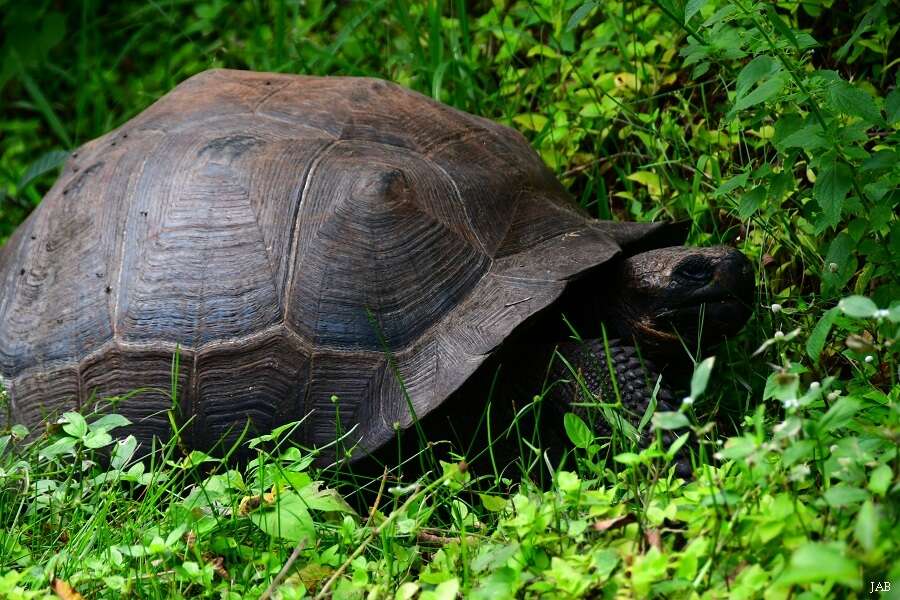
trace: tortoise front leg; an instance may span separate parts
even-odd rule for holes
[[[545,398],[561,416],[568,412],[572,412],[582,418],[600,438],[611,438],[615,430],[624,428],[622,424],[614,421],[619,418],[637,428],[650,402],[654,388],[659,378],[659,372],[651,362],[642,358],[636,348],[614,339],[608,341],[608,353],[602,339],[589,339],[579,342],[573,341],[560,344],[549,371],[548,384],[551,386]],[[656,411],[677,411],[672,392],[662,380],[656,396]],[[690,472],[690,462],[683,452],[675,458],[679,474],[686,477]],[[648,425],[638,441],[643,448],[654,438]],[[676,439],[668,430],[662,438],[667,447]]]

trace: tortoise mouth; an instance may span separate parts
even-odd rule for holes
[[[656,318],[659,322],[668,323],[681,333],[702,331],[704,338],[721,338],[735,334],[742,328],[751,315],[751,307],[745,302],[729,294],[723,294],[719,297],[706,297],[701,300],[692,301],[678,306],[665,309],[657,313]]]

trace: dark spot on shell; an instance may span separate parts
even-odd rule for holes
[[[127,133],[123,133],[122,136],[123,139],[128,138],[128,134]]]
[[[103,274],[101,273],[95,273],[95,276],[98,278],[102,278],[103,276]]]
[[[112,290],[113,289],[109,286],[106,286],[105,290],[106,294],[110,294]]]
[[[114,140],[112,143],[111,141],[111,146],[116,146],[116,142]]]
[[[77,166],[73,166],[73,172],[77,172],[79,171],[79,167]]]
[[[102,161],[91,165],[78,175],[74,177],[70,183],[65,187],[62,193],[66,195],[70,192],[76,192],[80,190],[85,183],[87,178],[102,167],[104,163]]]
[[[199,150],[198,155],[198,159],[207,155],[212,159],[218,158],[230,161],[240,156],[252,148],[263,143],[261,140],[252,136],[239,134],[217,138],[210,141]]]
[[[271,85],[271,81],[265,81],[265,85],[267,86]]]
[[[77,152],[72,154],[72,158],[78,158],[79,154]]]
[[[369,98],[369,93],[365,89],[361,88],[355,88],[350,94],[350,99],[355,102],[359,102],[361,103],[366,102]]]
[[[140,215],[144,217],[146,217],[148,216],[148,212],[146,211],[140,211]]]
[[[33,236],[30,236],[31,241],[32,240],[36,240],[36,236],[35,235],[31,235]]]
[[[58,324],[62,324],[63,320],[61,318],[57,318],[59,319],[56,319],[56,323]]]
[[[20,271],[20,275],[25,275],[26,271],[23,267]]]

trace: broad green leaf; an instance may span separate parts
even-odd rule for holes
[[[838,312],[838,308],[832,308],[825,312],[819,320],[807,340],[805,348],[808,355],[814,363],[817,362],[827,340],[827,338]]]
[[[871,318],[877,313],[878,309],[877,305],[870,299],[863,296],[855,295],[841,299],[838,304],[838,307],[845,315],[856,318]]]
[[[520,114],[513,117],[513,121],[525,129],[536,132],[542,131],[548,122],[548,118],[545,116],[538,113],[527,113],[525,114]]]
[[[782,149],[797,147],[807,151],[815,150],[826,146],[826,142],[821,125],[815,123],[803,127],[787,135],[780,139],[776,137],[776,144]]]
[[[72,452],[78,439],[71,437],[61,437],[54,442],[46,446],[42,447],[39,451],[39,456],[46,458],[51,458],[61,454]]]
[[[659,196],[661,192],[661,183],[660,178],[657,174],[647,171],[638,171],[627,175],[627,179],[638,182],[646,186],[651,196]]]
[[[357,513],[336,490],[329,488],[323,489],[319,489],[321,482],[314,482],[301,489],[298,494],[309,509],[325,512],[339,512],[353,515]]]
[[[88,426],[83,416],[75,412],[65,412],[62,417],[64,422],[62,429],[71,436],[80,439],[84,437],[88,431]]]
[[[886,120],[889,125],[892,125],[900,121],[900,87],[895,87],[891,93],[885,98],[885,111],[887,116]]]
[[[866,551],[870,551],[874,549],[878,540],[879,524],[879,520],[877,510],[871,500],[866,500],[858,512],[854,530],[854,536],[860,544]]]
[[[766,55],[760,55],[746,65],[741,71],[737,77],[736,82],[736,94],[738,98],[744,97],[753,85],[758,83],[761,79],[775,75],[780,71],[780,65],[776,58]]]
[[[785,82],[785,78],[779,75],[767,80],[759,85],[750,93],[736,100],[734,107],[735,111],[743,110],[765,101],[773,97],[779,93],[784,86]]]
[[[708,0],[687,0],[684,11],[684,22],[686,23],[696,14],[707,4]]]
[[[627,465],[632,465],[636,464],[640,462],[640,458],[637,454],[630,452],[625,452],[614,456],[614,461]]]
[[[690,392],[691,397],[695,400],[701,396],[705,392],[715,361],[715,357],[713,356],[704,360],[699,364],[695,368],[691,379]]]
[[[565,414],[564,419],[564,427],[569,439],[576,447],[586,449],[590,445],[594,438],[594,436],[590,429],[578,415],[570,412]]]
[[[801,584],[819,582],[834,582],[856,588],[859,584],[858,566],[856,561],[843,555],[840,549],[832,545],[827,545],[822,543],[810,542],[795,550],[788,566],[780,581],[789,584]]]
[[[848,233],[842,232],[833,239],[826,255],[822,278],[825,290],[839,290],[853,275],[857,267],[857,262],[852,253],[854,249],[854,244]]]
[[[716,197],[729,193],[734,190],[745,185],[748,181],[749,173],[742,173],[731,178],[722,184],[715,190],[714,195]]]
[[[854,398],[847,396],[842,396],[819,420],[818,426],[822,432],[828,432],[844,426],[849,422],[859,409],[859,401]]]
[[[115,413],[110,413],[102,416],[96,420],[91,422],[89,426],[92,431],[104,431],[108,432],[120,427],[124,427],[129,425],[132,423],[125,417]]]
[[[844,200],[852,185],[852,172],[849,166],[836,160],[828,164],[818,176],[814,185],[813,194],[823,211],[827,223],[831,226],[836,226],[840,219]]]
[[[767,379],[763,394],[763,400],[774,399],[783,401],[797,398],[800,382],[799,377],[796,373],[784,372],[777,372],[769,375]]]
[[[888,318],[892,323],[896,323],[900,322],[900,301],[893,301],[889,307],[888,312]]]
[[[839,484],[832,487],[825,491],[824,498],[828,504],[834,507],[841,507],[860,503],[869,499],[869,494],[865,490],[843,484]]]
[[[118,441],[113,447],[110,460],[110,466],[116,470],[120,470],[124,468],[126,464],[130,461],[137,447],[137,440],[132,434],[126,438]]]
[[[882,122],[882,117],[873,97],[862,89],[857,88],[845,80],[838,80],[830,85],[826,91],[826,97],[829,105],[837,111],[862,118],[869,124],[876,124]]]
[[[752,189],[742,195],[738,210],[738,215],[741,220],[749,219],[762,205],[766,197],[766,187],[760,186]]]
[[[884,496],[893,478],[893,472],[890,466],[886,464],[881,464],[872,471],[869,478],[868,489],[879,496]]]
[[[289,491],[279,493],[274,504],[264,506],[250,514],[250,520],[270,536],[288,540],[294,544],[304,540],[307,546],[311,546],[316,536],[313,522],[304,502],[297,494]]]
[[[499,496],[484,494],[479,494],[479,496],[485,509],[491,512],[501,512],[505,510],[508,503],[506,498]]]
[[[85,447],[93,449],[104,447],[113,442],[112,437],[106,431],[100,430],[101,431],[91,430],[85,435],[83,439]]]
[[[670,412],[658,412],[653,415],[652,422],[655,429],[672,430],[689,426],[690,422],[685,414],[675,411]]]

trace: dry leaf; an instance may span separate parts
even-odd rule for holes
[[[75,591],[70,584],[63,580],[54,578],[51,583],[51,587],[54,593],[62,600],[84,600],[83,596]]]
[[[593,525],[594,530],[601,532],[609,530],[614,528],[623,527],[631,523],[635,522],[635,516],[629,513],[629,514],[602,520],[594,522]]]

